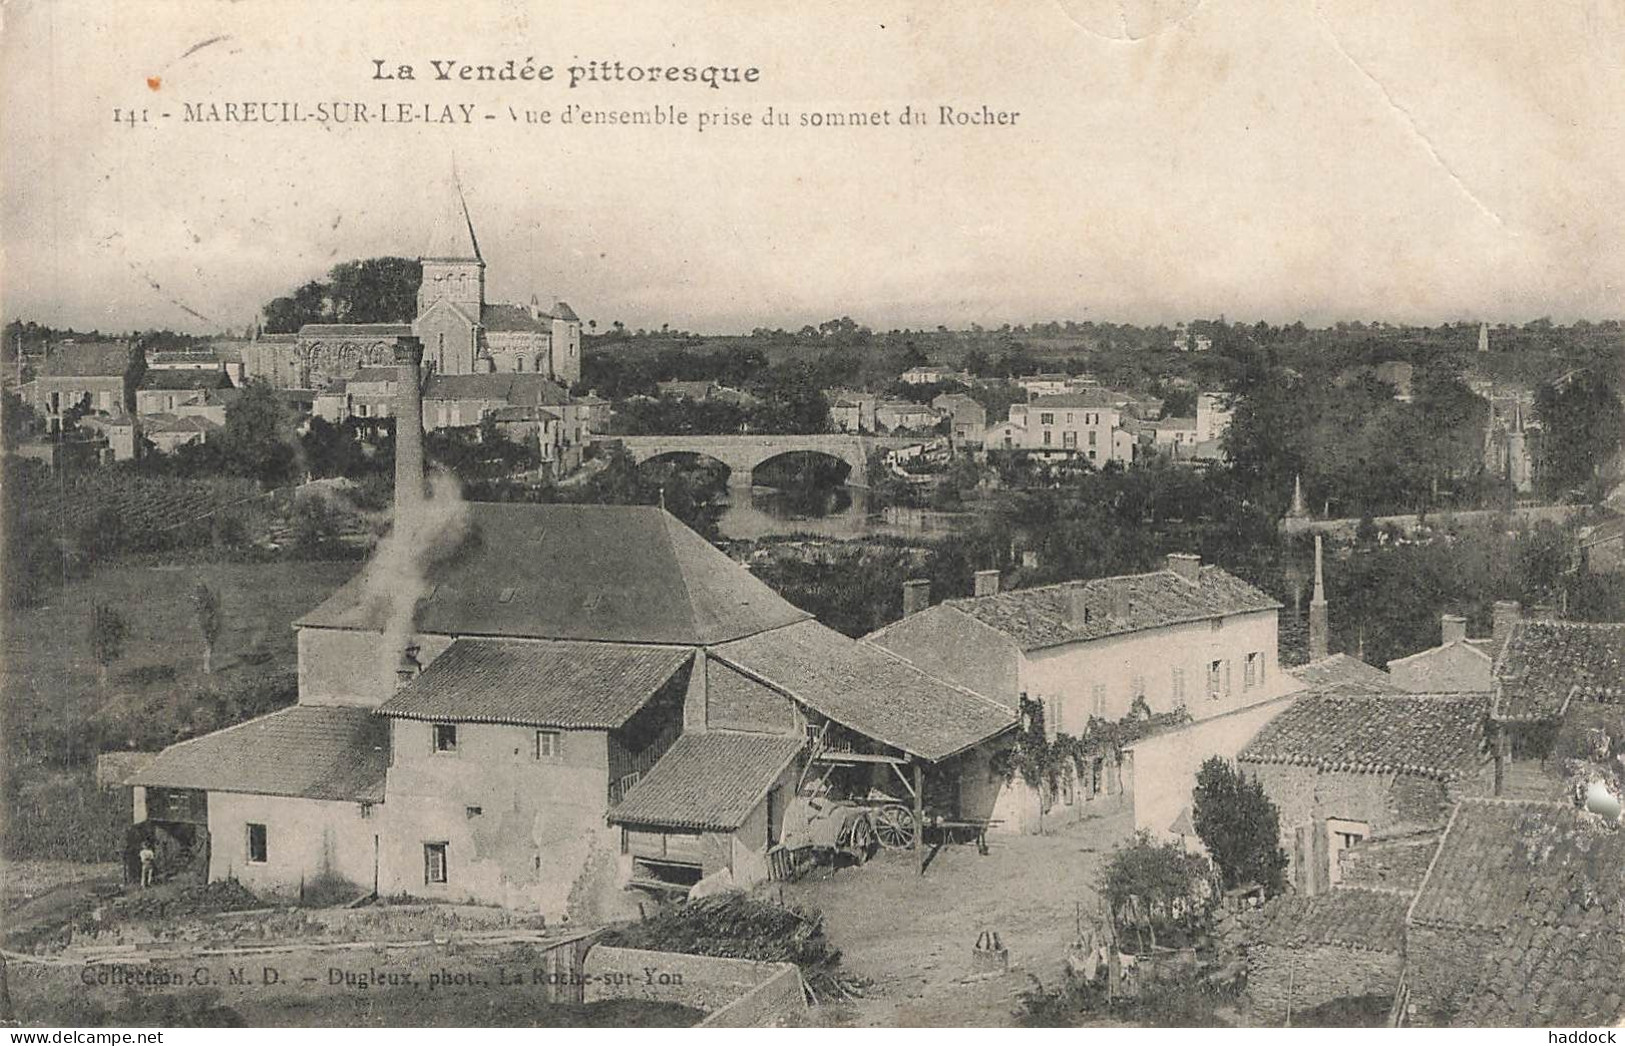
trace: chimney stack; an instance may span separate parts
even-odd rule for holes
[[[1492,656],[1498,661],[1502,651],[1515,626],[1522,620],[1522,605],[1517,601],[1504,600],[1495,602],[1493,608],[1492,644],[1494,648]]]
[[[1089,590],[1087,582],[1079,581],[1067,588],[1067,602],[1068,624],[1075,629],[1081,629],[1093,621],[1096,600]]]
[[[929,608],[930,604],[930,580],[917,578],[903,581],[903,616],[907,617]]]
[[[988,569],[975,572],[974,579],[974,596],[983,597],[997,595],[1000,589],[1000,571],[996,569]]]
[[[1466,618],[1458,615],[1444,613],[1441,617],[1441,645],[1449,645],[1466,640],[1467,624]]]
[[[1201,559],[1199,555],[1187,553],[1169,553],[1166,558],[1166,565],[1167,569],[1189,582],[1194,584],[1199,583],[1200,577]]]
[[[419,385],[423,343],[415,337],[396,338],[393,360],[396,369],[395,490],[395,522],[398,529],[414,513],[424,497],[424,461],[421,392]]]
[[[1309,659],[1313,661],[1325,658],[1329,653],[1329,610],[1324,591],[1322,537],[1318,532],[1315,536],[1315,571],[1313,596],[1309,608]]]

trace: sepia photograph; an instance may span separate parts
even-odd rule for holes
[[[1625,7],[1617,0],[1298,0],[759,0],[325,0],[8,0],[0,6],[0,1012],[10,1042],[229,1042],[263,1029],[470,1031],[758,1028],[849,1029],[1071,1028],[1136,1041],[1194,1029],[1531,1030],[1529,1042],[1612,1043],[1625,1017]]]

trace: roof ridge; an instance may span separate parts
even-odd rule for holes
[[[1453,808],[1423,877],[1411,902],[1407,907],[1403,923],[1407,928],[1412,925],[1416,907],[1426,892],[1435,870],[1444,851],[1452,830],[1455,825],[1464,800],[1459,800]]]

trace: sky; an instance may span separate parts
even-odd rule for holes
[[[262,303],[348,259],[423,251],[456,167],[481,242],[491,300],[566,299],[584,319],[720,333],[852,317],[879,329],[1074,320],[1152,323],[1211,317],[1279,322],[1607,319],[1625,315],[1625,7],[1607,0],[1335,0],[1060,0],[993,3],[621,3],[612,15],[589,3],[396,3],[10,0],[0,32],[5,137],[0,169],[0,313],[62,327],[210,331],[251,325]],[[475,106],[474,125],[185,124],[183,105],[251,101]],[[757,67],[758,81],[714,90],[690,83],[565,85],[565,67],[590,60]],[[711,128],[528,126],[523,112],[569,106],[752,113],[756,126]],[[932,116],[925,127],[760,127],[761,112],[897,111],[907,104]],[[558,70],[549,83],[436,82],[429,60],[498,64],[510,59]],[[938,127],[940,105],[1020,113],[1005,127]],[[373,59],[414,65],[417,81],[375,81]],[[148,111],[145,124],[115,124],[113,109]]]

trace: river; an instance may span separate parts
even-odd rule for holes
[[[798,489],[779,489],[761,486],[729,488],[727,506],[719,520],[720,535],[728,539],[749,540],[793,534],[810,534],[832,539],[856,539],[879,536],[914,538],[941,537],[966,524],[973,516],[968,513],[948,513],[922,509],[891,507],[871,511],[867,489],[821,484]]]

